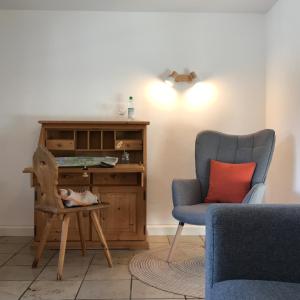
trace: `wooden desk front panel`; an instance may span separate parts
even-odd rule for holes
[[[145,217],[146,211],[144,196],[144,190],[140,185],[141,174],[137,173],[95,174],[90,174],[88,178],[84,177],[79,173],[64,174],[59,175],[59,188],[69,188],[77,192],[89,190],[98,196],[101,201],[109,203],[110,206],[98,213],[101,224],[107,240],[111,241],[134,240],[145,240]],[[39,241],[46,223],[47,215],[39,211],[35,211],[35,240]],[[87,241],[98,241],[97,235],[90,219],[88,215],[84,215],[84,234]],[[76,216],[71,217],[68,236],[68,241],[79,241],[78,228]],[[49,237],[48,241],[60,241],[61,219],[57,218],[54,222]],[[36,190],[36,197],[40,197],[39,187],[37,185]],[[96,185],[84,185],[87,181],[94,182]],[[124,186],[117,185],[124,183]],[[75,182],[79,185],[74,185]]]
[[[102,201],[111,204],[108,208],[101,210],[99,217],[107,240],[145,240],[145,201],[143,198],[143,189],[140,187],[116,187],[112,188],[106,187],[93,187],[92,191],[99,196]],[[92,240],[98,240],[96,233],[93,229],[92,232]]]

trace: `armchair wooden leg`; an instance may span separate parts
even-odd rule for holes
[[[77,220],[79,232],[80,236],[81,244],[82,255],[84,256],[86,251],[86,245],[84,235],[84,234],[83,217],[82,212],[78,212],[77,215]]]
[[[53,220],[55,217],[55,215],[51,213],[47,220],[47,222],[42,234],[40,242],[36,251],[35,258],[32,264],[32,268],[36,268],[38,265],[40,259],[44,251],[44,249],[46,245],[48,236],[50,232]]]
[[[57,276],[57,280],[61,280],[62,278],[64,262],[66,246],[67,241],[68,229],[70,220],[70,216],[69,214],[65,214],[63,219],[62,226],[61,235],[60,248],[58,264]]]
[[[179,224],[177,228],[176,235],[175,235],[170,249],[169,252],[167,259],[168,264],[170,261],[171,263],[172,256],[174,252],[179,236],[180,236],[184,226],[184,223],[183,222],[179,222]]]
[[[95,210],[91,211],[91,217],[96,230],[102,244],[104,249],[104,253],[106,257],[109,267],[112,267],[112,260],[108,246],[104,235],[98,218],[97,214]]]

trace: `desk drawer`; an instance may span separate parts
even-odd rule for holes
[[[56,139],[46,140],[46,145],[49,150],[74,150],[75,148],[74,144],[74,140],[70,140]]]
[[[94,174],[93,177],[93,184],[96,185],[138,185],[139,181],[139,175],[141,174],[135,173],[115,173],[111,174]]]
[[[77,173],[69,174],[71,173],[67,173],[63,174],[59,174],[59,185],[89,185],[90,183],[90,176],[87,177],[83,177],[83,173]]]

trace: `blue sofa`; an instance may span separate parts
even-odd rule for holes
[[[206,223],[206,300],[295,300],[300,299],[300,205],[228,205],[212,205],[208,211]]]

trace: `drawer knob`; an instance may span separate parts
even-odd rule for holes
[[[86,172],[85,171],[82,175],[82,177],[86,178],[89,177],[88,173]]]

